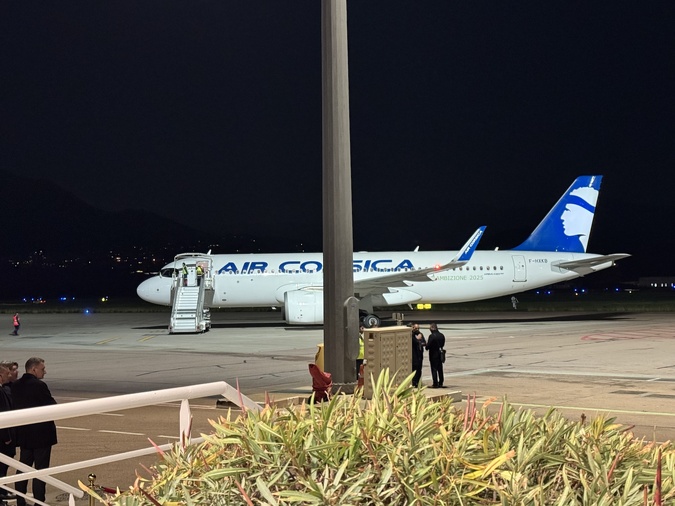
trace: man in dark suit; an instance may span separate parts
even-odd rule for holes
[[[442,357],[442,350],[445,344],[445,336],[441,333],[439,331],[436,323],[430,323],[430,334],[428,339],[426,348],[428,352],[433,384],[428,388],[445,388],[443,384],[444,380]]]
[[[39,470],[49,467],[52,446],[57,443],[56,427],[54,421],[48,421],[16,427],[17,439],[17,444],[20,448],[20,461]],[[46,373],[45,361],[37,357],[28,358],[25,367],[26,373],[18,380],[12,384],[12,400],[14,409],[30,408],[57,404],[47,386],[42,380]],[[45,502],[46,483],[34,478],[32,484],[33,496],[39,500]],[[27,490],[27,480],[16,483],[16,490],[25,494]],[[17,496],[17,506],[25,506],[26,502],[23,497]]]
[[[422,374],[423,360],[424,348],[426,344],[425,338],[419,329],[419,325],[417,323],[413,323],[412,328],[412,369],[415,373],[412,380],[413,387],[418,387]]]

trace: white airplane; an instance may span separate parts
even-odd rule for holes
[[[362,320],[367,327],[380,324],[372,308],[417,303],[454,303],[494,298],[566,281],[611,267],[618,260],[631,255],[621,253],[606,255],[586,253],[602,176],[582,176],[577,178],[528,238],[521,244],[511,250],[475,251],[485,227],[480,227],[459,251],[361,252],[353,253],[354,273],[354,290],[362,313],[368,314]],[[200,265],[204,269],[204,307],[270,307],[283,306],[286,321],[290,324],[323,324],[323,255],[319,253],[236,254],[216,254],[184,253],[162,268],[159,274],[142,282],[136,291],[143,300],[156,304],[172,305],[173,293],[181,282],[182,262],[192,266]]]

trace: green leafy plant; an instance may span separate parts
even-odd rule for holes
[[[201,444],[176,445],[171,451],[163,452],[147,477],[139,477],[131,489],[109,497],[100,497],[81,483],[81,487],[106,504],[123,506],[178,505],[423,505],[623,505],[668,504],[675,500],[675,452],[670,444],[657,445],[634,439],[628,429],[602,416],[589,422],[566,420],[554,409],[539,417],[529,410],[516,409],[505,401],[499,407],[492,400],[477,408],[475,398],[468,398],[464,410],[457,409],[449,398],[434,401],[410,386],[410,377],[397,387],[386,370],[376,379],[372,401],[362,401],[359,396],[337,395],[323,404],[303,404],[281,410],[268,406],[259,413],[247,412],[235,418],[232,412],[212,422],[213,430]]]

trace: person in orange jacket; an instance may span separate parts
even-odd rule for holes
[[[18,312],[13,315],[13,321],[14,331],[12,335],[18,335],[18,333],[20,326],[20,321],[19,314]]]

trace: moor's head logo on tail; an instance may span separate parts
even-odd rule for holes
[[[513,250],[536,251],[547,251],[586,252],[599,192],[602,176],[582,176],[577,178],[543,220],[526,240]]]
[[[576,237],[580,242],[584,251],[586,251],[599,191],[599,190],[590,186],[574,189],[570,193],[561,217],[564,234],[568,237]]]

